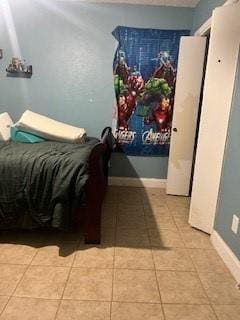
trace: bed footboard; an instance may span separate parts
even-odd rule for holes
[[[90,155],[89,160],[89,177],[86,186],[86,201],[84,230],[85,242],[87,244],[99,244],[101,240],[101,217],[102,205],[106,191],[107,186],[108,170],[108,164],[113,146],[113,138],[110,126],[103,130],[101,142],[96,145],[93,149]]]

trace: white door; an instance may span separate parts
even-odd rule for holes
[[[182,37],[180,44],[176,85],[172,130],[170,149],[167,180],[167,186],[166,190],[167,194],[180,195],[188,196],[189,192],[191,176],[195,138],[200,95],[203,76],[203,70],[205,57],[206,43],[206,37]]]
[[[216,210],[224,153],[225,144],[233,94],[239,49],[240,39],[240,4],[236,4],[227,6],[216,8],[213,13],[208,57],[203,96],[202,110],[200,122],[199,135],[194,173],[192,195],[189,221],[191,225],[210,234],[212,233]]]

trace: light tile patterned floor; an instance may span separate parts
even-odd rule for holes
[[[226,267],[212,246],[208,235],[191,228],[188,223],[189,198],[166,196],[164,189],[154,189],[110,187],[104,205],[102,221],[102,244],[97,246],[84,245],[81,234],[41,233],[28,234],[24,233],[6,233],[0,235],[0,320],[133,320],[240,320],[240,291],[236,289],[234,280]]]

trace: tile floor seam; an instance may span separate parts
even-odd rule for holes
[[[69,266],[69,271],[67,276],[65,284],[63,288],[63,290],[61,296],[59,300],[58,306],[55,314],[54,320],[56,320],[58,315],[59,309],[60,311],[61,302],[63,298],[67,284],[70,277],[70,276],[72,269],[73,264],[75,260],[76,254],[76,250],[75,250],[73,259],[72,260],[70,268]]]
[[[195,270],[195,272],[200,282],[200,284],[202,288],[204,293],[205,293],[206,297],[210,304],[210,306],[213,312],[216,317],[217,320],[218,318],[218,317],[211,303],[211,301],[203,285],[199,275],[198,272],[197,268],[189,252],[189,248],[186,247],[184,239],[182,236],[181,229],[176,223],[174,217],[170,208],[167,201],[167,206],[173,218],[175,224],[177,228],[179,236],[183,243],[184,247],[187,252],[189,258],[192,263]],[[164,309],[162,306],[163,311],[164,313]],[[165,316],[165,312],[164,315],[165,319],[166,318]],[[181,272],[185,272],[187,271],[183,271]]]
[[[178,231],[178,234],[183,244],[183,246],[186,250],[187,248],[185,244],[185,242],[182,236],[180,227],[176,224],[173,213],[172,213],[171,209],[168,204],[168,203],[167,201],[167,206],[170,213],[173,218],[173,219]]]
[[[30,267],[31,265],[31,263],[37,254],[37,253],[39,249],[37,249],[35,253],[31,259],[28,265],[27,266],[26,270],[24,271],[22,276],[17,283],[16,286],[11,295],[9,295],[9,298],[7,303],[3,309],[1,313],[1,316],[7,307],[12,297],[14,297],[14,293],[16,292],[17,288],[20,284],[26,273]]]
[[[153,254],[152,247],[151,248],[151,255],[154,267],[155,280],[156,280],[157,287],[160,300],[160,303],[163,316],[163,320],[166,320],[166,317],[163,306],[162,305],[162,298],[159,285],[157,275],[156,266]],[[147,228],[147,233],[149,241],[150,245],[151,243],[150,235],[149,231],[149,228]],[[145,219],[146,222],[146,216],[144,207],[143,206],[143,211]]]
[[[200,276],[202,274],[222,274],[222,272],[216,272],[212,271],[202,272],[198,270],[197,266],[190,254],[191,250],[205,250],[208,252],[215,252],[215,248],[199,248],[197,247],[189,248],[188,243],[184,241],[184,229],[187,222],[185,215],[179,215],[179,218],[175,219],[176,215],[172,213],[174,212],[174,204],[176,208],[181,206],[177,206],[174,198],[172,204],[171,199],[167,201],[166,195],[163,195],[164,199],[162,199],[168,211],[168,213],[173,219],[176,230],[173,231],[178,233],[183,245],[182,249],[186,250],[188,257],[192,263],[194,270],[165,270],[157,269],[154,257],[154,250],[158,249],[162,250],[165,248],[180,248],[175,246],[168,247],[160,246],[152,246],[150,239],[150,226],[146,221],[148,208],[143,206],[146,204],[140,193],[140,199],[133,194],[133,199],[130,197],[126,199],[132,203],[140,200],[141,204],[138,204],[139,210],[142,210],[144,218],[144,224],[147,236],[149,240],[149,246],[146,246],[146,249],[151,250],[151,257],[154,268],[132,268],[127,265],[127,268],[117,267],[115,265],[116,263],[117,247],[127,248],[132,249],[143,248],[143,246],[133,246],[127,243],[125,246],[116,246],[117,230],[120,226],[118,225],[119,219],[119,195],[120,190],[117,190],[117,213],[113,231],[114,238],[112,246],[113,246],[113,253],[112,268],[90,267],[91,268],[73,266],[75,261],[76,261],[77,247],[74,253],[74,257],[72,260],[71,266],[64,266],[51,264],[47,265],[34,265],[34,267],[53,267],[58,268],[65,267],[69,268],[68,276],[65,283],[61,297],[57,299],[49,298],[16,297],[21,299],[50,300],[57,300],[57,306],[54,317],[55,320],[59,315],[59,310],[61,310],[61,305],[62,301],[72,301],[108,303],[108,316],[110,314],[110,320],[114,317],[112,308],[113,303],[132,304],[139,304],[139,308],[141,304],[154,305],[161,305],[162,314],[165,320],[166,320],[167,314],[165,314],[164,305],[175,306],[173,305],[202,306],[209,306],[217,320],[220,320],[215,310],[214,306],[236,306],[236,303],[230,304],[211,303],[210,297],[205,289]],[[64,298],[64,293],[66,288],[72,271],[77,268],[80,269],[112,270],[112,287],[111,300],[74,299],[70,298],[71,299]],[[154,271],[160,302],[123,301],[120,301],[125,298],[123,297],[119,300],[114,300],[114,283],[115,271],[124,270]],[[205,303],[163,303],[157,275],[158,271],[193,273],[199,281],[206,298]],[[0,262],[0,265],[9,265],[26,266],[26,268],[16,285],[16,286],[11,295],[0,295],[1,296],[6,296],[4,308],[0,311],[0,318],[6,309],[27,272],[32,265],[32,263],[40,249],[38,247],[37,251],[34,255],[29,263],[22,264],[6,263]],[[126,212],[126,216],[131,214],[125,200],[124,209]],[[161,230],[173,230],[170,228],[161,228],[158,232],[161,238]],[[195,238],[195,234],[189,233],[190,239]],[[77,243],[81,244],[82,241],[79,237]],[[68,243],[76,243],[76,241],[65,241]],[[159,316],[160,314],[160,307],[157,307]],[[149,195],[149,207],[151,202],[151,198]],[[178,202],[184,206],[185,202]],[[104,246],[109,247],[110,243]],[[142,188],[141,193],[145,190]],[[155,199],[153,196],[153,203]],[[47,243],[44,245],[51,245]],[[177,208],[175,211],[178,213]],[[155,216],[152,217],[156,220]],[[160,206],[154,206],[157,208]],[[184,210],[180,212],[184,213]],[[156,213],[158,212],[156,208]]]
[[[199,271],[197,265],[194,261],[189,252],[191,250],[198,250],[211,251],[215,253],[217,253],[215,249],[213,248],[214,249],[192,248],[186,248],[187,251],[195,268],[197,273],[202,273],[207,274],[205,273],[213,274],[211,273],[218,274],[227,274],[227,272],[211,271]],[[218,255],[221,261],[223,262],[227,269],[229,274],[231,274],[229,270],[225,264],[220,256]]]
[[[116,244],[117,230],[118,214],[119,204],[117,204],[117,211],[114,228],[114,241],[113,258],[113,264],[112,281],[112,289],[111,294],[110,311],[110,320],[112,319],[112,307],[113,299],[114,283],[115,267],[115,256]]]
[[[7,296],[8,298],[6,303],[4,307],[1,311],[0,314],[0,319],[1,317],[1,316],[6,308],[11,298],[11,296]]]
[[[190,261],[191,260],[196,271],[197,276],[199,280],[201,286],[209,302],[210,308],[211,308],[213,312],[216,317],[216,319],[219,319],[218,315],[217,317],[217,312],[216,314],[214,307],[213,309],[213,305],[209,296],[207,293],[199,275],[198,269],[197,268],[189,252]],[[209,273],[213,273],[215,272],[211,272]],[[189,250],[188,248],[187,250]]]

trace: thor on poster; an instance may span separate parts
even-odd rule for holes
[[[118,149],[129,155],[148,156],[167,156],[169,151],[169,147],[171,135],[171,129],[174,101],[178,54],[180,38],[189,34],[188,30],[170,30],[144,29],[124,27],[117,27],[113,33],[114,37],[118,40],[118,45],[113,64],[114,84],[116,99],[116,105],[114,115],[113,123],[115,135],[118,143]]]

